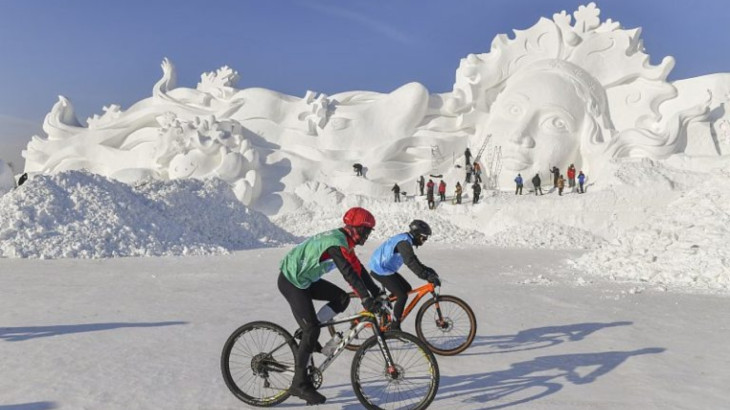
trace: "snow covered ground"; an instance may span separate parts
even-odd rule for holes
[[[432,408],[477,409],[727,409],[727,386],[730,381],[730,353],[726,347],[730,329],[727,319],[727,297],[667,292],[573,275],[564,263],[578,252],[567,251],[460,246],[428,243],[420,252],[423,260],[440,271],[444,280],[443,293],[461,296],[473,306],[478,319],[478,335],[471,349],[455,357],[438,357],[441,374],[441,386]],[[0,361],[3,369],[0,379],[0,409],[233,409],[248,408],[228,392],[219,372],[219,356],[224,341],[236,327],[250,320],[267,319],[293,329],[294,321],[275,285],[276,267],[287,247],[245,250],[226,255],[177,257],[43,260],[33,259],[2,259],[3,288],[0,303]],[[345,352],[326,373],[322,391],[329,399],[320,409],[360,409],[349,382],[350,352]],[[303,408],[303,402],[292,397],[279,408]],[[375,244],[369,244],[360,253],[368,256]],[[337,274],[328,276],[344,286]],[[414,331],[410,317],[405,330]]]
[[[266,318],[293,330],[294,322],[284,300],[275,287],[278,262],[293,243],[314,232],[339,226],[342,211],[355,203],[372,209],[379,222],[371,241],[358,253],[366,259],[380,240],[404,229],[410,218],[424,218],[435,228],[434,238],[418,252],[423,261],[442,274],[445,292],[468,300],[477,314],[479,329],[473,347],[457,357],[439,357],[442,383],[433,408],[480,409],[516,408],[535,409],[726,409],[730,376],[730,352],[725,348],[730,332],[727,314],[728,293],[726,247],[727,192],[720,177],[701,185],[694,182],[677,191],[639,185],[558,197],[555,192],[542,196],[487,192],[480,205],[441,203],[435,212],[427,210],[422,197],[409,197],[398,205],[387,199],[327,194],[323,187],[303,186],[312,201],[294,212],[269,218],[240,204],[225,185],[214,181],[151,182],[130,186],[85,172],[72,171],[52,176],[37,176],[0,198],[0,270],[2,274],[0,325],[0,409],[224,409],[247,408],[226,389],[219,371],[220,350],[228,335],[244,322]],[[329,399],[322,409],[361,408],[349,384],[349,351],[327,371],[322,391]],[[293,397],[280,407],[300,407],[304,403]],[[346,286],[336,272],[327,278]],[[537,216],[559,215],[545,223]],[[420,282],[414,275],[406,274],[413,284]],[[404,329],[413,331],[411,317]],[[523,214],[521,222],[509,219]]]

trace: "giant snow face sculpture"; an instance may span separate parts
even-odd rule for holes
[[[580,152],[581,134],[584,130],[583,122],[588,121],[585,107],[586,103],[577,93],[573,82],[559,73],[538,72],[511,81],[493,104],[486,129],[492,134],[492,144],[501,147],[503,170],[502,175],[506,182],[514,178],[515,174],[532,175],[539,172],[544,174],[551,167],[556,165],[561,168],[572,162],[580,167],[581,161]]]
[[[501,152],[502,168],[499,178],[499,186],[508,186],[518,172],[524,175],[545,174],[554,166],[565,170],[571,163],[588,173],[593,163],[601,162],[606,143],[604,136],[609,136],[612,128],[603,87],[586,72],[573,64],[556,60],[542,60],[516,74],[507,81],[503,90],[492,104],[485,128],[491,135],[490,144]]]

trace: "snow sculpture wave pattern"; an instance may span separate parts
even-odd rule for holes
[[[228,182],[241,202],[271,214],[300,205],[305,199],[296,193],[296,187],[309,181],[325,184],[340,192],[378,196],[388,194],[393,183],[410,183],[422,174],[437,173],[456,180],[464,177],[449,159],[458,158],[467,146],[482,147],[501,153],[499,170],[484,162],[487,179],[506,189],[519,171],[528,182],[534,173],[545,173],[554,164],[565,170],[570,162],[596,180],[611,170],[606,165],[619,158],[635,157],[658,159],[699,149],[705,154],[719,154],[727,144],[718,143],[719,121],[713,134],[708,123],[710,99],[682,98],[679,89],[665,79],[675,63],[669,56],[652,66],[640,40],[641,29],[623,29],[618,22],[599,20],[599,10],[592,2],[570,15],[564,11],[540,20],[528,30],[516,31],[513,40],[504,35],[495,36],[490,53],[469,55],[460,62],[452,92],[432,95],[419,83],[409,83],[387,94],[362,91],[346,92],[329,96],[310,91],[301,99],[261,88],[235,89],[238,74],[228,66],[202,76],[196,89],[176,87],[175,67],[166,59],[162,62],[163,77],[153,86],[152,97],[138,102],[125,111],[115,104],[104,108],[104,114],[87,119],[88,127],[81,126],[68,99],[61,96],[43,123],[47,138],[34,137],[24,152],[27,173],[50,173],[81,168],[126,181],[147,177],[161,179],[218,177]],[[367,160],[367,178],[357,178],[349,171],[353,163]],[[430,154],[434,149],[444,154],[436,162]],[[699,131],[690,136],[687,129],[696,124]]]

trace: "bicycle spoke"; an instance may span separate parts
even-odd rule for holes
[[[240,399],[247,403],[255,405],[270,405],[279,403],[285,399],[292,379],[295,360],[294,353],[294,344],[285,336],[287,332],[278,326],[267,322],[253,322],[238,329],[229,339],[224,347],[222,362],[222,369],[226,383],[231,391]]]

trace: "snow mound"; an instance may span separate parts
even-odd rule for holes
[[[594,249],[604,243],[605,241],[586,230],[578,228],[555,223],[545,222],[535,222],[533,223],[515,226],[495,234],[490,237],[490,241],[493,246],[502,247],[531,248],[556,249]]]
[[[294,242],[295,238],[271,223],[265,215],[247,208],[236,199],[229,185],[219,180],[196,180],[152,181],[133,186],[83,171],[68,171],[55,175],[39,175],[32,178],[21,187],[0,197],[0,257],[41,258],[99,258],[123,256],[157,256],[222,254],[234,250],[271,246]]]
[[[330,193],[325,200],[321,199],[313,202],[304,202],[301,207],[291,212],[272,216],[272,221],[279,226],[284,227],[292,234],[305,237],[317,232],[342,226],[342,217],[345,211],[353,206],[363,207],[372,212],[376,219],[376,226],[370,237],[369,242],[383,241],[392,236],[408,230],[408,226],[413,219],[420,219],[426,221],[432,229],[433,233],[429,243],[458,244],[489,244],[487,236],[475,229],[461,226],[451,221],[451,214],[445,211],[435,210],[429,210],[425,201],[425,197],[417,199],[411,197],[397,203],[387,200],[356,195],[342,196],[336,206],[332,206],[333,194]],[[320,191],[325,189],[320,186]]]
[[[607,276],[619,280],[647,282],[669,286],[676,285],[698,289],[717,290],[730,290],[730,249],[727,244],[730,232],[730,183],[727,177],[712,179],[691,190],[683,192],[681,196],[666,207],[666,211],[652,215],[644,222],[620,234],[614,243],[602,247],[575,260],[575,267],[596,275]]]

